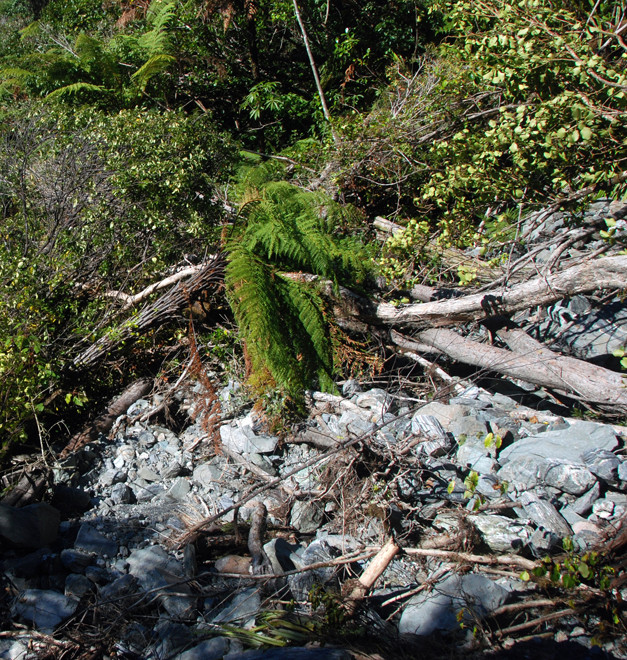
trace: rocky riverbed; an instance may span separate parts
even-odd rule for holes
[[[177,391],[177,413],[189,415],[182,428],[156,421],[151,412],[163,401],[157,396],[137,400],[117,421],[111,432],[50,466],[53,481],[44,500],[19,507],[0,504],[3,579],[0,658],[70,657],[173,658],[263,658],[437,657],[445,650],[449,657],[583,657],[627,658],[624,603],[627,597],[622,557],[627,509],[627,428],[538,412],[505,395],[474,387],[458,387],[454,396],[426,403],[402,391],[388,391],[348,381],[340,396],[311,392],[309,421],[281,436],[270,433],[233,382],[219,393],[221,421],[211,429],[197,407],[205,394],[200,382]],[[348,593],[382,547],[393,538],[400,547],[370,591],[346,607]]]

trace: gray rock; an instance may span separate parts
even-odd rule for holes
[[[20,641],[8,639],[0,639],[0,660],[26,660],[29,654],[27,646]]]
[[[82,573],[86,567],[93,563],[95,559],[95,554],[85,552],[71,548],[61,550],[60,557],[61,561],[64,567],[75,573]]]
[[[462,444],[457,451],[457,462],[462,466],[467,467],[475,471],[479,474],[493,474],[498,469],[498,465],[495,459],[490,455],[490,450],[486,448],[483,442],[477,442],[469,440]]]
[[[619,481],[623,483],[623,485],[627,485],[627,460],[623,459],[620,463],[618,467],[617,474]]]
[[[412,418],[411,423],[411,430],[421,441],[413,447],[412,452],[418,455],[438,457],[446,454],[452,447],[452,442],[451,437],[445,430],[437,418],[433,416],[416,413]]]
[[[460,417],[452,421],[449,426],[449,432],[453,434],[458,441],[470,441],[477,440],[483,442],[488,432],[487,424],[474,415],[469,415],[464,417]]]
[[[152,546],[147,548],[133,550],[127,559],[129,574],[135,576],[143,590],[159,592],[159,600],[171,616],[180,619],[187,619],[193,616],[196,605],[196,598],[192,595],[191,590],[185,581],[188,577],[182,564],[175,559],[170,557],[164,549],[159,546]]]
[[[548,459],[561,459],[574,463],[583,463],[583,453],[593,449],[602,449],[611,451],[618,446],[618,440],[616,434],[610,426],[592,422],[580,422],[563,429],[548,431],[537,436],[533,436],[521,439],[500,451],[499,461],[502,465],[517,458],[533,456]]]
[[[554,535],[559,538],[563,538],[572,534],[572,530],[566,521],[551,503],[541,498],[532,491],[521,493],[518,499],[522,504],[525,512],[530,519],[540,528]]]
[[[64,595],[55,591],[32,589],[19,594],[13,606],[13,615],[17,616],[27,623],[45,632],[51,632],[61,623],[74,614],[78,605],[79,600]]]
[[[134,503],[136,499],[135,495],[132,489],[127,485],[123,483],[116,483],[112,488],[110,494],[111,499],[113,500],[114,504],[125,504]]]
[[[288,584],[296,600],[307,600],[308,594],[312,586],[315,584],[325,585],[334,580],[334,576],[335,572],[333,567],[324,567],[293,575],[288,576]],[[320,539],[316,539],[305,549],[300,559],[300,565],[295,566],[299,569],[314,563],[329,561],[334,558],[331,548],[325,540]],[[298,562],[298,557],[292,555],[291,557],[295,564]]]
[[[353,379],[349,379],[345,381],[342,387],[342,395],[347,398],[353,396],[353,395],[362,391],[360,386],[357,380]]]
[[[221,660],[229,652],[230,646],[230,640],[226,637],[219,636],[204,641],[176,656],[174,660]]]
[[[80,600],[84,595],[94,590],[94,585],[88,578],[81,574],[71,573],[65,578],[65,587],[64,592],[66,596],[75,598]]]
[[[74,546],[75,549],[88,553],[93,553],[99,557],[106,556],[110,558],[115,557],[118,551],[118,543],[110,539],[97,530],[91,524],[83,523],[80,528]]]
[[[542,471],[542,479],[546,485],[552,486],[566,493],[574,495],[581,495],[591,489],[597,481],[593,474],[586,466],[559,460],[553,459],[547,461]]]
[[[541,478],[546,462],[543,458],[534,456],[517,456],[515,460],[511,460],[497,471],[497,477],[500,482],[507,482],[509,489],[515,491],[521,492],[534,487],[541,483]]]
[[[533,530],[523,522],[511,519],[504,516],[493,514],[478,514],[467,519],[480,531],[484,541],[490,548],[493,552],[506,553],[519,552],[527,546],[531,537]]]
[[[146,466],[141,466],[137,472],[137,476],[141,479],[148,482],[158,482],[162,479],[155,471],[150,468]]]
[[[434,401],[423,406],[418,410],[416,414],[435,417],[441,424],[445,431],[450,431],[450,427],[451,423],[463,417],[468,414],[468,410],[467,406],[446,404],[440,402]]]
[[[592,488],[568,506],[575,513],[581,516],[588,514],[591,511],[593,503],[600,497],[600,486],[597,481]]]
[[[587,468],[596,476],[610,484],[615,484],[618,480],[618,469],[621,462],[619,458],[611,451],[596,448],[585,452],[582,457]]]
[[[385,390],[378,388],[373,388],[365,392],[357,394],[354,398],[354,402],[359,406],[370,410],[375,416],[374,421],[378,421],[383,415],[391,410],[393,405],[393,399]]]
[[[17,508],[6,505],[0,503],[0,538],[18,547],[27,548],[41,548],[50,544],[56,539],[60,521],[60,514],[58,510],[45,502],[38,502],[21,508]]]
[[[460,619],[467,622],[483,618],[487,614],[505,603],[509,594],[505,589],[485,576],[477,574],[469,574],[463,576],[453,575],[437,585],[431,592],[418,594],[409,600],[401,616],[398,627],[401,634],[410,634],[422,636],[428,635],[437,630],[449,631],[459,629]]]
[[[301,563],[301,559],[299,555],[305,549],[297,544],[292,544],[280,537],[271,540],[264,545],[264,551],[272,566],[272,569],[275,574],[280,574],[286,571],[294,570]]]
[[[298,531],[302,533],[312,533],[318,530],[323,521],[324,515],[323,509],[314,502],[310,502],[297,500],[293,505],[290,518],[290,524]]]
[[[191,487],[189,482],[187,478],[182,477],[178,477],[171,486],[168,490],[166,494],[168,498],[181,502],[185,500],[190,491]]]
[[[260,453],[273,453],[278,443],[278,437],[263,434],[257,435],[253,429],[252,417],[248,416],[233,423],[224,425],[220,427],[220,435],[222,443],[227,447],[233,451],[241,454]]]
[[[235,594],[226,605],[222,607],[217,611],[213,610],[206,613],[206,620],[214,624],[222,623],[220,624],[235,623],[238,627],[249,628],[254,626],[256,616],[259,612],[261,608],[261,596],[260,589],[255,587],[245,589]]]
[[[370,419],[370,415],[365,411],[364,412],[352,410],[347,410],[343,412],[338,421],[338,425],[340,430],[340,437],[346,437],[351,435],[356,436],[360,436],[371,432],[375,428],[375,423]]]
[[[223,475],[223,470],[217,466],[211,463],[204,463],[194,468],[192,479],[198,485],[206,488],[211,484],[220,480]]]

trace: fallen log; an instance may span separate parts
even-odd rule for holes
[[[572,295],[605,289],[627,289],[627,255],[619,255],[592,260],[546,277],[538,277],[510,288],[433,302],[395,306],[389,303],[380,303],[376,308],[373,321],[390,326],[440,327],[471,321],[476,321],[498,316],[507,315],[520,310],[551,303]]]
[[[574,358],[558,355],[529,337],[522,339],[520,331],[499,331],[505,340],[517,347],[518,352],[496,347],[465,338],[448,328],[427,329],[417,334],[417,338],[420,342],[436,348],[450,357],[461,362],[493,371],[540,386],[550,388],[574,398],[611,408],[615,412],[627,413],[627,379],[621,374]]]
[[[122,394],[113,401],[108,407],[106,411],[72,437],[66,446],[59,454],[59,458],[63,458],[69,455],[70,453],[79,449],[90,442],[95,441],[101,433],[106,434],[112,428],[115,421],[118,417],[127,411],[132,404],[150,391],[152,387],[152,383],[147,380],[138,380],[127,387]]]

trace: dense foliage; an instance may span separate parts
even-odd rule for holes
[[[27,435],[29,420],[50,415],[48,426],[67,417],[68,407],[83,403],[88,384],[105,381],[113,371],[79,374],[70,367],[75,353],[127,321],[114,292],[132,293],[220,249],[227,250],[227,298],[245,346],[252,380],[259,387],[279,387],[293,396],[310,385],[330,388],[338,368],[338,336],[314,286],[286,273],[304,271],[337,284],[365,283],[367,270],[376,267],[401,288],[424,277],[424,263],[437,268],[439,251],[450,245],[477,245],[489,258],[491,242],[510,239],[524,210],[537,205],[575,203],[603,194],[625,196],[626,85],[625,4],[582,0],[405,0],[338,3],[318,0],[186,0],[54,0],[0,1],[0,195],[2,217],[0,267],[0,435],[4,444]],[[390,241],[375,262],[364,256],[372,218],[380,213],[407,227]],[[131,374],[135,353],[124,347],[116,362],[120,374]],[[172,320],[173,332],[185,322]]]

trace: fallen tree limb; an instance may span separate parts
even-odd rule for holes
[[[140,380],[134,382],[125,389],[123,393],[110,404],[106,411],[89,424],[78,433],[74,435],[66,446],[59,454],[59,458],[64,458],[72,452],[97,439],[99,435],[108,433],[117,418],[128,410],[132,404],[150,391],[152,387],[152,383],[147,380]]]
[[[221,287],[223,282],[224,262],[223,255],[219,255],[207,262],[186,281],[179,280],[173,287],[152,303],[146,305],[143,309],[81,352],[73,359],[73,368],[83,368],[91,366],[98,362],[103,356],[115,350],[122,345],[132,342],[151,328],[156,327],[170,320],[189,304],[190,298],[197,292],[212,287]],[[157,289],[153,288],[150,293]]]
[[[526,352],[516,352],[484,344],[465,338],[453,331],[445,328],[426,330],[418,334],[419,341],[434,347],[456,360],[525,381],[540,386],[556,390],[570,397],[610,407],[617,412],[627,411],[627,380],[620,374],[574,358],[560,356],[532,339],[522,340],[519,333],[507,335],[507,331],[503,331],[513,344],[521,348],[521,343],[525,343]]]
[[[495,291],[428,303],[403,305],[397,307],[388,303],[381,303],[376,306],[373,321],[390,326],[399,326],[438,327],[503,315],[507,315],[520,310],[551,303],[568,296],[603,289],[627,289],[627,255],[621,255],[596,259],[545,277],[539,277],[504,290],[499,293]]]

